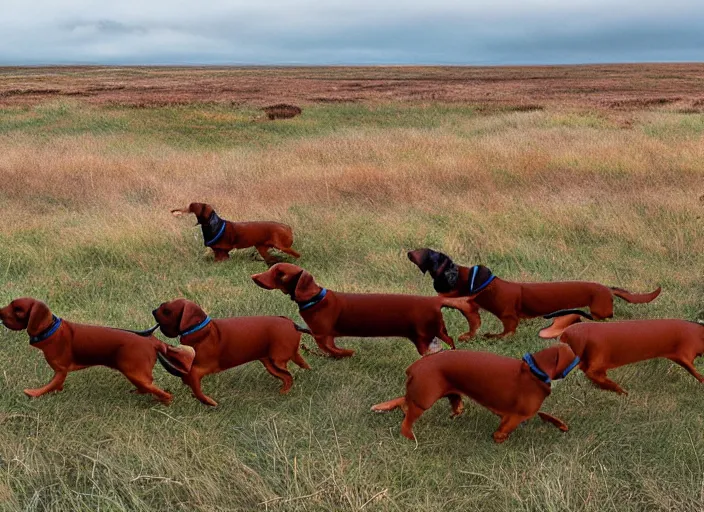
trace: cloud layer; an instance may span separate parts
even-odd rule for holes
[[[0,19],[0,65],[77,64],[524,64],[667,61],[704,61],[704,3],[699,0],[498,0],[486,3],[466,0],[347,0],[262,0],[258,2],[235,0],[153,0],[110,2],[79,0],[10,0],[10,5],[4,5]]]

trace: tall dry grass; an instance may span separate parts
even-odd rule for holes
[[[359,106],[320,106],[285,124],[261,125],[243,121],[249,112],[193,106],[176,109],[109,109],[64,103],[7,111],[0,129],[0,303],[25,294],[45,299],[59,315],[72,320],[124,327],[148,327],[152,307],[179,295],[198,301],[211,315],[266,314],[298,316],[285,296],[256,288],[248,277],[265,267],[242,250],[221,266],[213,264],[191,219],[173,219],[168,210],[195,201],[208,201],[227,219],[278,219],[293,225],[302,264],[326,287],[348,291],[388,291],[431,294],[432,286],[405,258],[405,249],[432,245],[466,264],[482,262],[507,279],[591,279],[640,291],[663,285],[663,295],[650,305],[615,304],[618,318],[669,317],[696,318],[704,308],[704,118],[695,114],[641,112],[629,114],[628,126],[600,112],[538,111],[482,116],[465,107],[409,105],[378,110]],[[659,360],[618,370],[613,377],[632,393],[624,399],[594,389],[576,372],[557,387],[545,406],[572,426],[566,436],[538,422],[530,422],[499,448],[490,441],[497,418],[477,406],[453,422],[439,403],[417,424],[418,447],[398,436],[399,415],[370,416],[368,406],[401,393],[405,367],[417,357],[410,344],[397,340],[341,340],[359,351],[351,360],[331,361],[307,354],[312,372],[296,371],[292,394],[279,398],[276,384],[256,363],[205,379],[204,388],[221,403],[215,411],[200,405],[162,369],[154,370],[159,384],[177,393],[169,409],[128,393],[129,385],[118,374],[99,368],[70,375],[64,393],[28,402],[20,390],[47,381],[51,370],[22,334],[2,331],[0,339],[0,508],[11,510],[413,510],[701,510],[704,504],[701,386],[678,367]],[[515,356],[544,346],[535,336],[541,321],[524,322],[513,339],[495,343],[478,339],[468,346]],[[465,331],[464,319],[452,312],[445,313],[452,336]],[[498,322],[485,314],[482,332],[498,330]],[[205,131],[200,124],[204,117],[218,120]]]

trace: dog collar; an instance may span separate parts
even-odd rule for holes
[[[307,309],[321,302],[325,298],[327,291],[324,287],[316,296],[306,302],[298,303],[299,311]]]
[[[538,367],[531,353],[526,353],[522,359],[526,363],[533,374],[541,381],[549,385],[552,379],[543,371]],[[570,364],[561,374],[555,377],[555,379],[563,379],[580,363],[580,359],[577,355],[574,360]]]
[[[199,331],[206,327],[211,321],[211,319],[209,316],[205,316],[207,317],[201,322],[195,326],[181,333],[180,336],[181,338],[189,335]]]
[[[226,222],[218,216],[216,212],[213,212],[208,219],[207,223],[201,226],[204,239],[204,246],[210,246],[214,244],[223,236],[226,226]]]
[[[45,340],[51,336],[58,330],[62,323],[62,319],[52,315],[53,317],[52,325],[48,329],[36,336],[30,337],[30,344],[35,344],[41,342]]]
[[[531,353],[526,353],[522,359],[528,366],[532,373],[541,381],[549,385],[552,382],[548,374],[547,374],[538,367]]]
[[[470,295],[474,295],[478,293],[484,289],[494,280],[496,276],[492,273],[490,269],[486,269],[489,273],[489,275],[483,283],[477,283],[477,276],[479,272],[480,266],[476,264],[471,270],[471,275],[469,287],[469,291]]]
[[[576,356],[572,363],[562,372],[558,378],[561,379],[565,378],[580,362],[581,361],[579,356]]]

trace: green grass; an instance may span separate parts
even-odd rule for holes
[[[192,218],[177,221],[167,211],[193,197],[212,197],[224,218],[278,218],[294,226],[301,264],[329,289],[432,294],[432,284],[405,258],[405,250],[428,245],[448,252],[461,264],[483,263],[508,280],[588,279],[644,292],[661,283],[665,292],[649,306],[616,302],[616,318],[694,318],[704,310],[704,230],[701,218],[702,150],[690,137],[699,124],[679,124],[685,116],[643,114],[625,135],[592,113],[512,112],[481,117],[465,106],[334,105],[309,107],[301,118],[279,123],[251,123],[255,110],[209,105],[146,109],[106,108],[54,103],[30,108],[6,109],[0,119],[0,178],[3,182],[0,231],[0,303],[25,295],[44,299],[56,314],[73,321],[140,329],[152,325],[151,310],[165,300],[183,296],[195,301],[214,317],[265,314],[299,317],[294,304],[281,293],[259,289],[248,277],[266,267],[245,249],[217,266],[203,247]],[[220,406],[207,409],[159,366],[155,370],[157,384],[177,394],[170,408],[129,392],[130,384],[118,373],[98,367],[69,375],[64,392],[28,401],[21,389],[44,384],[52,375],[40,352],[29,347],[26,334],[4,330],[0,332],[0,510],[342,510],[623,511],[704,509],[704,389],[684,371],[667,361],[651,361],[615,370],[611,376],[631,393],[625,398],[593,388],[579,371],[557,385],[543,407],[571,425],[567,434],[534,419],[523,426],[502,446],[491,441],[499,418],[471,402],[463,416],[451,421],[447,404],[441,401],[416,423],[417,446],[399,435],[401,414],[373,415],[369,406],[402,394],[405,368],[418,357],[406,340],[339,340],[340,345],[358,350],[353,358],[337,361],[305,353],[312,371],[293,370],[295,383],[289,396],[278,395],[278,383],[256,362],[204,379],[204,389]],[[488,350],[515,357],[547,345],[536,337],[543,320],[524,321],[513,338],[492,342],[480,338],[460,348]],[[467,325],[456,311],[444,313],[451,336],[463,333]],[[484,313],[481,333],[499,330],[499,321]],[[666,139],[647,132],[653,124],[672,131]]]

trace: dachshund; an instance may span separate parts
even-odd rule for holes
[[[388,294],[354,294],[337,292],[323,288],[316,284],[311,274],[300,267],[287,263],[278,263],[265,272],[251,276],[257,285],[268,290],[277,289],[288,295],[297,303],[301,315],[311,330],[318,346],[327,354],[337,358],[351,356],[354,351],[337,348],[333,338],[341,336],[372,337],[405,337],[414,343],[420,355],[425,355],[441,349],[440,340],[455,348],[453,339],[448,335],[441,310],[445,306],[463,311],[468,309],[468,301],[463,298],[454,299],[441,297]]]
[[[275,222],[231,222],[220,218],[211,205],[203,203],[191,203],[187,208],[170,210],[175,217],[190,213],[195,215],[198,223],[201,227],[205,245],[213,250],[216,262],[228,260],[230,250],[254,247],[269,266],[278,260],[267,252],[273,248],[290,255],[295,258],[299,258],[300,254],[291,248],[293,241],[293,235],[292,228],[284,224]]]
[[[477,352],[464,350],[440,352],[418,360],[407,368],[406,396],[372,406],[372,412],[387,412],[401,407],[405,415],[400,431],[407,439],[416,440],[412,427],[416,420],[439,399],[447,397],[452,408],[452,417],[460,415],[464,409],[461,395],[466,395],[502,418],[492,437],[496,443],[503,443],[520,424],[538,414],[541,419],[554,425],[562,431],[568,431],[568,426],[562,421],[539,410],[543,402],[551,394],[551,381],[564,378],[579,363],[579,359],[565,344],[557,344],[533,354],[527,353],[521,360],[486,352]]]
[[[217,373],[259,359],[270,374],[283,382],[280,393],[284,394],[288,392],[293,384],[293,379],[286,365],[290,360],[303,369],[311,369],[299,352],[301,333],[311,333],[306,329],[298,326],[287,317],[265,316],[239,317],[220,319],[212,319],[196,304],[183,298],[162,304],[152,313],[164,335],[170,338],[180,337],[180,343],[195,348],[195,358],[191,370],[182,377],[183,382],[191,388],[195,397],[206,405],[216,406],[217,402],[202,392],[201,379],[206,375]]]
[[[580,311],[570,311],[576,308],[589,307],[592,317],[599,320],[613,317],[613,295],[631,303],[649,303],[660,294],[661,287],[647,294],[635,294],[619,288],[610,288],[597,283],[575,281],[532,283],[506,281],[497,277],[487,267],[479,265],[467,267],[457,265],[445,254],[425,248],[408,252],[408,257],[424,274],[428,271],[433,279],[434,288],[439,295],[449,297],[471,297],[472,310],[465,316],[471,330],[458,338],[462,341],[473,338],[481,324],[479,309],[485,309],[500,319],[503,325],[503,332],[495,334],[485,334],[485,338],[500,338],[514,333],[520,320],[541,316],[561,310],[573,315],[580,315]],[[555,321],[566,326],[575,320],[578,316],[564,316]],[[550,332],[542,332],[540,337],[551,338]]]
[[[73,323],[53,315],[47,305],[33,298],[19,298],[0,310],[0,319],[7,328],[17,331],[26,329],[32,346],[42,351],[47,362],[54,371],[54,376],[48,384],[38,389],[25,389],[24,393],[30,397],[38,397],[47,393],[61,390],[68,373],[93,366],[101,365],[120,371],[136,388],[139,394],[151,393],[165,405],[172,401],[172,394],[159,388],[153,384],[152,370],[157,359],[171,373],[178,376],[186,375],[190,370],[195,354],[191,347],[172,347],[151,335],[155,328],[141,333],[106,327]]]

